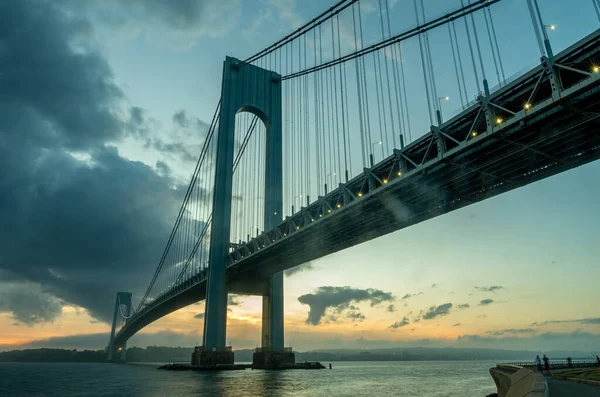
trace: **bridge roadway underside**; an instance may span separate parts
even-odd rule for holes
[[[399,230],[415,224],[585,164],[600,158],[600,90],[597,79],[593,86],[588,86],[585,91],[569,95],[568,100],[555,103],[542,114],[492,134],[457,152],[450,153],[443,159],[432,161],[418,172],[394,182],[318,220],[277,242],[228,267],[229,292],[259,295],[267,293],[265,279],[270,275]],[[178,309],[203,300],[206,292],[206,280],[198,278],[184,286],[172,297],[158,304],[121,330],[115,340],[115,346],[120,344],[146,325]]]
[[[269,275],[333,253],[500,194],[585,164],[600,159],[600,91],[597,80],[595,86],[578,95],[571,96],[567,102],[556,103],[545,111],[545,116],[527,120],[480,140],[475,144],[440,160],[433,161],[419,172],[353,202],[348,206],[314,223],[230,266],[228,275],[231,281],[245,280],[242,284],[255,285]]]

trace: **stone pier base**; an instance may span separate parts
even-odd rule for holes
[[[234,353],[229,346],[226,351],[204,351],[202,346],[196,346],[192,355],[191,365],[199,367],[209,367],[230,366],[234,366]]]
[[[291,349],[287,349],[281,352],[271,351],[259,348],[253,355],[253,360],[252,369],[284,369],[295,368],[295,353]]]

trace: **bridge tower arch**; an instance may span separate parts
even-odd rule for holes
[[[237,113],[245,111],[255,114],[264,123],[266,131],[265,190],[264,228],[269,231],[282,221],[282,113],[280,76],[274,72],[245,63],[228,56],[224,62],[219,119],[215,179],[213,197],[213,216],[212,221],[203,338],[203,346],[199,364],[207,365],[233,363],[233,353],[226,347],[227,289],[226,269],[231,230],[233,167],[235,147],[235,117]],[[283,328],[283,272],[272,275],[268,282],[268,290],[263,297],[263,320],[262,341],[263,347],[276,351],[284,351]]]
[[[131,316],[132,308],[132,293],[128,292],[117,292],[114,310],[113,314],[113,318],[109,342],[107,349],[107,357],[109,362],[115,360],[115,353],[121,352],[118,360],[125,361],[126,359],[126,342],[119,346],[114,344],[115,333],[118,321],[126,320]]]

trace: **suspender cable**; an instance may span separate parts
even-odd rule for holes
[[[149,295],[163,267],[166,260],[169,255],[172,244],[180,224],[183,213],[193,185],[194,178],[192,178],[176,220],[156,270],[147,289],[136,310],[136,312],[141,309]],[[193,174],[195,176],[203,163],[206,156],[206,152],[215,130],[219,119],[218,114],[221,104],[221,99],[219,101],[216,109],[206,138]]]
[[[541,56],[545,56],[545,52],[543,44],[542,39],[536,19],[535,14],[531,0],[527,0],[527,3],[534,30],[538,44]]]
[[[390,123],[392,138],[393,147],[396,148],[396,141],[395,124],[392,109],[392,99],[390,82],[388,61],[386,58],[388,48],[387,47],[383,49],[383,58],[385,65],[386,81],[388,96],[389,105]],[[382,5],[381,0],[379,0],[379,4],[380,24],[381,29],[382,41],[386,39],[385,35],[383,15],[383,9]],[[386,127],[386,141],[388,138],[389,132]],[[390,150],[389,143],[387,150]]]
[[[358,100],[359,120],[359,129],[361,141],[362,166],[367,167],[365,152],[364,120],[363,122],[362,93],[359,68],[360,63],[357,58],[354,61],[356,72],[357,96]],[[358,49],[357,33],[356,24],[356,17],[355,6],[352,7],[353,17],[354,46],[356,52]]]
[[[545,27],[546,26],[543,20],[540,9],[539,10],[539,5],[537,0],[533,0],[534,5],[538,18],[542,34],[545,41],[549,41],[549,38],[546,30]],[[547,54],[548,56],[551,54]]]
[[[321,183],[321,172],[322,174],[321,165],[320,140],[319,119],[320,114],[319,111],[319,100],[318,75],[314,73],[313,77],[314,85],[314,100],[315,134],[316,156],[316,173],[317,193],[318,195],[318,190],[322,184]],[[314,60],[314,65],[318,64],[317,63],[317,49],[316,34],[316,30],[313,30],[313,38]]]
[[[407,129],[406,129],[408,136],[408,142],[412,142],[412,137],[410,119],[410,113],[408,107],[408,97],[406,87],[406,81],[404,67],[404,60],[401,41],[398,44],[399,59],[401,76],[402,82],[402,91],[404,99],[406,113],[406,121]]]
[[[484,9],[484,18],[490,46],[491,51],[497,77],[498,81],[499,84],[503,84],[500,76],[500,72],[497,60],[496,53],[492,36],[490,25],[488,21],[488,17],[486,12]]]
[[[476,63],[475,57],[472,44],[470,30],[468,21],[465,17],[464,21],[465,23],[466,32],[468,40],[469,48],[470,53],[472,62],[473,70],[477,87],[478,94],[480,91],[481,93],[481,88]],[[465,7],[464,6],[464,2],[465,1],[461,0],[461,6]]]
[[[598,0],[592,0],[594,8],[596,12],[597,16],[600,22],[600,1]]]
[[[502,81],[504,85],[506,81],[506,79],[501,56],[496,33],[495,26],[490,8],[486,8],[485,11],[487,11],[489,18],[493,36],[495,44],[498,60],[502,77]]]
[[[434,124],[432,111],[430,94],[429,89],[429,85],[427,77],[427,70],[424,51],[423,46],[423,41],[422,36],[420,33],[418,36],[422,66],[425,85],[425,89],[427,102],[430,121],[430,125]],[[415,13],[417,22],[417,25],[420,25],[419,10],[418,12],[417,0],[414,0]]]
[[[366,63],[364,57],[359,57],[361,58],[362,68],[363,86],[365,111],[366,119],[366,125],[365,138],[368,149],[371,156],[373,156],[372,147],[371,142],[372,144],[371,128],[370,115],[368,89],[366,74]],[[359,1],[358,6],[359,27],[360,33],[360,39],[361,51],[364,47],[361,5]]]
[[[337,149],[337,165],[336,165],[338,172],[342,169],[341,166],[340,133],[339,120],[338,101],[337,96],[338,92],[337,87],[337,74],[335,66],[332,70],[333,77],[332,94],[332,104],[335,109],[335,128],[336,138],[335,145]],[[336,57],[335,45],[334,24],[334,19],[331,19],[331,31],[332,43],[333,59],[337,58]],[[335,176],[338,177],[337,173]]]
[[[460,51],[460,47],[455,24],[453,20],[452,22],[452,29],[454,34],[456,45],[457,55],[461,78],[465,101],[465,105],[468,105],[468,93],[466,85],[466,81],[464,73],[464,69],[462,63],[462,57]]]
[[[438,100],[439,96],[438,97],[437,87],[433,65],[431,50],[431,48],[428,36],[428,32],[424,32],[424,39],[427,57],[429,68],[431,89],[433,102],[433,105],[441,115],[441,111],[440,104]],[[424,7],[424,2],[421,0],[421,5],[423,21],[425,24],[426,20],[426,15]]]
[[[309,88],[309,77],[306,75],[304,78],[305,102],[305,132],[304,130],[306,155],[305,162],[305,171],[306,175],[305,179],[306,185],[305,190],[305,194],[308,195],[310,194],[310,183],[311,179],[310,176],[311,156],[310,133],[309,134],[310,128],[309,124],[310,122],[310,110],[309,101],[310,97]],[[304,43],[304,55],[305,69],[308,65],[306,38],[305,34]]]
[[[399,85],[398,62],[397,52],[396,46],[391,46],[392,58],[392,64],[393,66],[392,71],[394,83],[394,89],[398,115],[399,123],[399,131],[400,135],[404,135],[405,127],[405,120],[403,107],[402,100],[402,95],[400,94]],[[390,19],[389,4],[388,0],[385,0],[386,18],[387,22],[388,34],[388,38],[391,37],[391,28]],[[394,133],[394,146],[396,149],[397,146]],[[390,106],[390,112],[391,110],[391,104]]]
[[[348,165],[347,146],[345,112],[344,82],[343,84],[344,79],[342,75],[342,66],[340,63],[339,68],[340,92],[341,105],[342,109],[342,130],[344,150],[344,160],[345,178],[345,182],[348,182],[349,179],[348,174]],[[341,44],[339,24],[339,16],[336,16],[337,31],[338,39],[338,53],[341,53]],[[345,63],[344,65],[344,71],[345,69]]]
[[[464,102],[462,89],[461,84],[458,67],[457,63],[456,54],[454,43],[454,39],[453,39],[451,26],[452,25],[448,24],[448,30],[450,41],[452,51],[452,55],[453,59],[457,82],[458,89],[461,103],[461,105],[463,108],[465,104]]]
[[[390,149],[388,133],[386,113],[386,103],[384,93],[383,75],[381,71],[381,51],[375,52],[377,63],[377,72],[375,76],[379,78],[379,88],[381,108],[381,117],[383,121],[383,128],[380,132],[380,140],[383,142],[381,146],[382,152],[382,159],[384,156],[384,151],[389,151]]]
[[[471,13],[470,16],[471,21],[473,26],[473,30],[476,46],[481,68],[483,79],[486,80],[486,76],[485,69],[483,61],[481,49],[478,36],[477,29],[475,22],[474,15],[475,14]],[[472,0],[468,0],[469,5],[471,5]]]

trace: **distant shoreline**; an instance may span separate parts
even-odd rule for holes
[[[375,349],[366,350],[346,349],[296,352],[296,362],[312,361],[333,362],[375,362],[452,361],[532,361],[539,352],[529,351],[516,351],[496,349],[428,348],[405,348]],[[7,362],[15,363],[19,362],[40,363],[107,362],[105,350],[87,350],[40,348],[0,352],[0,363]],[[159,363],[172,361],[183,362],[189,361],[194,348],[149,346],[145,348],[132,347],[127,349],[127,361],[140,363],[153,362]],[[545,352],[549,357],[557,359],[569,356],[575,359],[589,359],[589,353],[581,351],[551,351]],[[236,362],[252,362],[253,349],[234,350]]]

